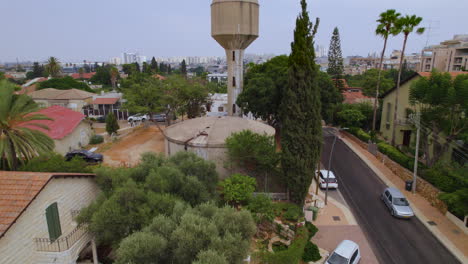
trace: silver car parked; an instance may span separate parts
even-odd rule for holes
[[[407,200],[404,196],[398,189],[391,187],[385,189],[381,196],[382,200],[389,209],[392,215],[393,216],[401,218],[409,218],[415,215]]]

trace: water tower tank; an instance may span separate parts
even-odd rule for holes
[[[243,85],[243,65],[244,51],[259,35],[259,5],[258,0],[213,0],[211,7],[211,19],[212,17],[211,32],[212,36],[225,50],[228,69],[228,78],[227,82],[228,90],[228,113],[232,116],[240,116],[242,111],[235,105],[238,95],[241,93]]]

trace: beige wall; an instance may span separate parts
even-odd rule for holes
[[[75,149],[81,149],[82,146],[88,145],[93,132],[89,124],[85,121],[81,121],[81,123],[76,127],[72,133],[59,140],[54,140],[55,144],[55,152],[65,155],[68,151]]]
[[[410,130],[412,129],[411,125],[404,124],[406,121],[406,108],[414,109],[415,107],[410,105],[409,98],[409,91],[412,83],[420,78],[419,76],[407,82],[400,87],[399,92],[399,98],[397,114],[397,124],[395,140],[396,145],[399,145],[403,143],[403,134],[402,130]],[[395,123],[393,119],[394,115],[395,100],[396,96],[396,91],[394,90],[386,96],[383,100],[383,108],[382,112],[381,121],[380,131],[383,137],[389,141],[391,141],[392,135],[392,131],[394,123]]]
[[[83,107],[87,105],[92,103],[92,98],[87,98],[89,99],[81,100],[54,100],[38,99],[34,99],[35,102],[41,107],[46,108],[51,106],[58,105],[68,108],[74,111],[81,112],[82,112]]]
[[[62,252],[42,252],[36,251],[36,246],[33,240],[35,238],[49,238],[45,212],[46,208],[53,203],[57,201],[62,232],[62,237],[67,235],[76,227],[76,223],[72,219],[71,210],[79,210],[88,205],[95,199],[100,191],[93,178],[86,177],[78,178],[69,178],[52,179],[39,194],[36,198],[11,227],[0,240],[0,261],[2,264],[59,263],[75,263],[79,253],[85,245],[89,242],[91,238],[89,234],[83,236],[73,247],[66,251]]]

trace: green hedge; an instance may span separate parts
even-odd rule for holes
[[[302,226],[297,229],[296,236],[287,250],[281,251],[276,253],[266,252],[260,253],[260,256],[263,262],[270,264],[297,264],[302,258],[306,245],[309,240],[309,233],[306,227]]]
[[[302,258],[303,261],[306,262],[314,262],[319,260],[322,258],[320,254],[320,252],[316,244],[313,243],[309,241],[307,241]]]
[[[350,127],[348,131],[352,134],[357,137],[361,140],[367,143],[368,143],[371,138],[371,136],[360,128],[352,127],[351,129]]]
[[[414,158],[407,156],[403,153],[394,147],[390,145],[383,142],[381,142],[377,144],[380,152],[386,155],[391,159],[402,166],[410,170],[413,170],[414,166]]]
[[[93,135],[90,140],[89,144],[93,145],[98,144],[100,144],[104,142],[104,137],[100,135]]]

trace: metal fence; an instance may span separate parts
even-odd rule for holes
[[[34,238],[35,245],[36,245],[36,251],[54,252],[60,252],[65,251],[71,248],[87,231],[83,226],[78,226],[72,231],[67,235],[52,241],[48,238]]]

